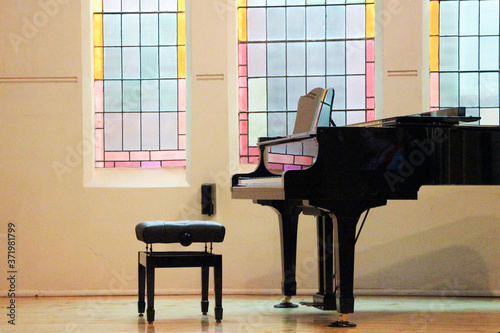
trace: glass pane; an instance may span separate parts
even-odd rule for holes
[[[294,76],[305,75],[305,43],[289,43],[287,49],[287,74],[290,76]]]
[[[158,0],[141,0],[141,11],[145,12],[158,11]]]
[[[177,149],[177,139],[178,135],[177,130],[178,126],[177,115],[176,113],[160,113],[160,150],[170,150]]]
[[[122,111],[122,85],[120,81],[104,81],[104,95],[105,93],[104,102],[104,112],[111,112]]]
[[[150,45],[158,45],[158,14],[141,14],[141,45],[145,46]]]
[[[285,40],[285,8],[270,8],[266,10],[268,14],[267,17],[267,40]]]
[[[105,150],[109,151],[116,150],[122,150],[122,114],[118,113],[106,113],[104,116]]]
[[[287,40],[301,40],[305,39],[305,7],[287,7]]]
[[[458,106],[458,87],[459,89],[458,80],[458,74],[452,73],[440,73],[440,107],[454,107]]]
[[[325,60],[326,52],[326,44],[323,42],[308,42],[307,45],[307,75],[326,75],[326,58]]]
[[[478,35],[479,5],[479,1],[460,1],[460,18],[459,23],[460,29],[459,31],[461,36],[468,35]]]
[[[345,74],[345,42],[341,41],[337,42],[327,42],[327,74],[332,75]]]
[[[287,135],[286,130],[286,113],[279,112],[274,112],[270,114],[269,113],[268,124],[268,135],[271,136],[285,136]]]
[[[177,47],[160,47],[160,78],[177,78]]]
[[[500,75],[499,73],[480,73],[480,105],[486,107],[496,107],[500,104],[499,97],[500,93],[499,89]]]
[[[439,37],[439,48],[440,46],[439,52],[440,62],[439,60],[440,67],[439,69],[443,71],[458,71],[458,54],[459,56],[458,47],[458,37]]]
[[[122,0],[122,11],[125,12],[138,12],[139,10],[139,0]]]
[[[346,109],[346,77],[344,76],[331,76],[333,77],[328,77],[327,82],[327,86],[330,87],[334,87],[335,89],[335,93],[333,109],[337,110],[341,110]]]
[[[365,101],[366,97],[365,90],[365,80],[364,76],[346,76],[347,84],[347,109],[365,109]]]
[[[127,113],[123,115],[123,150],[140,150],[141,146],[140,115],[140,113]]]
[[[439,32],[441,36],[451,35],[458,36],[458,1],[440,1],[440,16],[439,20],[440,22],[439,27],[440,31]]]
[[[267,98],[267,94],[266,79],[262,78],[259,79],[248,79],[248,103],[249,111],[265,111],[267,108],[266,102]]]
[[[159,30],[160,45],[177,45],[177,15],[174,13],[166,13],[158,15],[160,20],[159,24],[160,32]]]
[[[307,39],[310,40],[325,39],[325,33],[326,29],[325,24],[325,6],[316,6],[312,7],[307,7]]]
[[[153,78],[159,78],[158,61],[158,47],[141,47],[141,74],[142,78],[146,79]]]
[[[160,111],[177,111],[177,80],[160,80]]]
[[[127,14],[122,16],[122,46],[139,46],[139,14]]]
[[[255,146],[257,142],[259,137],[267,137],[267,117],[265,113],[251,113],[248,115],[249,123],[249,146]]]
[[[286,111],[286,79],[282,78],[268,78],[268,92],[269,90],[268,99],[268,111]]]
[[[156,113],[145,113],[141,114],[142,121],[141,124],[142,136],[141,134],[142,140],[142,150],[159,150],[159,114],[155,112]]]
[[[123,111],[140,111],[141,107],[140,103],[141,97],[141,84],[139,80],[128,81],[123,81]]]
[[[459,41],[460,49],[460,70],[465,71],[469,70],[476,71],[478,70],[478,37],[461,37]]]
[[[103,0],[103,11],[106,12],[120,12],[121,10],[121,0]]]
[[[499,35],[500,30],[499,18],[500,14],[499,5],[500,2],[497,0],[489,0],[485,1],[480,1],[480,35]]]
[[[120,79],[121,77],[121,48],[104,48],[104,79]]]
[[[264,8],[249,8],[247,11],[247,30],[248,28],[247,35],[248,41],[257,41],[266,39],[266,13]]]
[[[365,35],[365,5],[352,5],[350,6],[346,6],[346,38],[363,38]]]
[[[159,80],[143,80],[141,87],[141,107],[142,111],[157,111],[159,108]]]
[[[479,90],[479,77],[478,73],[460,73],[460,106],[470,107],[474,107],[478,106]]]
[[[103,14],[103,40],[104,46],[121,46],[121,15],[109,15]]]
[[[299,98],[307,93],[305,90],[305,78],[295,78],[291,77],[287,79],[287,106],[288,110],[296,110],[297,108]]]
[[[123,48],[123,79],[136,79],[140,78],[140,49],[137,47],[130,47],[126,48]]]
[[[177,0],[160,0],[159,7],[160,7],[160,11],[167,11],[176,12],[177,10]]]
[[[500,38],[497,36],[493,37],[480,37],[480,70],[499,70],[499,57],[500,53],[499,42]]]
[[[285,47],[285,43],[271,43],[267,45],[267,60],[268,76],[284,76],[286,73],[286,62]]]
[[[346,29],[345,22],[345,6],[328,6],[326,12],[327,10],[327,15],[328,19],[326,25],[327,39],[341,39],[345,38]]]
[[[362,39],[361,41],[346,41],[346,70],[347,74],[365,74],[365,43]]]
[[[266,76],[266,44],[262,44],[258,43],[259,44],[248,44],[247,48],[248,52],[248,76],[253,77]]]

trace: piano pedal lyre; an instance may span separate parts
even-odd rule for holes
[[[298,305],[291,302],[291,300],[292,296],[285,296],[281,303],[274,305],[275,308],[297,308],[298,306]]]
[[[356,327],[356,324],[351,322],[347,321],[348,317],[348,314],[341,314],[336,321],[328,325],[330,327],[341,327],[343,328]]]

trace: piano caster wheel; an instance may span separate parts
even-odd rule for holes
[[[275,308],[297,308],[298,306],[297,304],[291,303],[291,296],[286,296],[281,303],[274,305]]]
[[[347,321],[348,316],[347,314],[343,314],[339,316],[338,320],[328,325],[328,327],[336,327],[343,328],[356,327],[356,324],[351,322]]]

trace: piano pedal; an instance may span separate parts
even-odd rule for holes
[[[281,303],[274,305],[275,308],[297,308],[298,306],[297,304],[291,303],[291,296],[285,296],[285,297]]]
[[[328,327],[336,327],[343,328],[356,327],[356,324],[351,322],[347,321],[348,315],[346,314],[341,314],[337,320],[337,321],[334,322],[328,325]]]
[[[323,309],[324,305],[324,303],[320,302],[300,302],[299,304],[310,307],[314,307],[319,309]]]

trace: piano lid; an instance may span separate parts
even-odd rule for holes
[[[348,127],[372,127],[391,126],[405,124],[412,124],[416,125],[421,124],[432,124],[451,125],[455,125],[461,122],[472,122],[480,120],[480,117],[465,116],[465,107],[456,107],[454,108],[449,108],[426,112],[418,114],[399,116],[366,122],[348,125]]]

